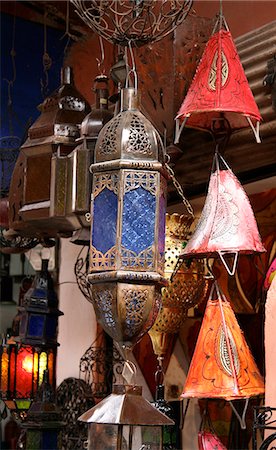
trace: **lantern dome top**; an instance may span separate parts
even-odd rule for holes
[[[139,98],[136,89],[132,88],[125,88],[121,90],[121,112],[117,115],[104,126],[101,131],[98,138],[95,150],[95,163],[106,162],[113,160],[129,160],[154,162],[162,160],[160,148],[160,138],[157,131],[150,121],[139,111]]]
[[[142,386],[130,385],[114,385],[112,393],[98,404],[80,416],[78,420],[88,423],[115,424],[128,425],[148,426],[167,425],[172,425],[175,423],[168,417],[160,412],[145,399],[142,396]]]

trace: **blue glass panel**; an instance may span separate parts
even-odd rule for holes
[[[31,337],[42,337],[43,335],[44,326],[45,316],[43,315],[30,315],[28,329],[28,336]]]
[[[155,196],[140,186],[136,189],[128,192],[124,195],[123,213],[122,236],[122,244],[125,248],[134,252],[137,254],[151,246],[154,242],[156,200]]]
[[[59,448],[58,443],[58,431],[56,430],[45,430],[44,432],[43,430],[42,441],[42,447],[39,448],[42,450],[55,450]]]
[[[115,193],[106,188],[94,199],[93,221],[93,225],[92,244],[97,250],[104,254],[111,248],[116,244],[117,213],[118,209],[118,199]]]
[[[45,331],[45,336],[48,338],[55,338],[56,334],[57,324],[57,318],[55,317],[47,317]]]
[[[166,217],[166,200],[164,194],[160,197],[159,212],[159,230],[158,243],[158,247],[159,253],[161,257],[164,255],[165,249],[165,237]]]

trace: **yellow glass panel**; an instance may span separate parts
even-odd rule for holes
[[[47,369],[47,353],[45,352],[41,352],[39,359],[39,387],[42,384],[44,371]]]
[[[38,361],[39,363],[38,353],[36,352],[34,353],[33,368],[34,366],[33,375],[33,389],[35,393],[37,389],[38,375]]]
[[[7,391],[8,387],[8,370],[9,360],[9,356],[7,352],[7,348],[4,347],[3,350],[1,361],[1,391],[3,394]]]

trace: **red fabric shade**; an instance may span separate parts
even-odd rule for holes
[[[216,297],[212,300],[213,292],[211,292],[206,308],[197,342],[182,395],[180,397],[187,398],[191,397],[200,398],[222,398],[228,400],[247,398],[264,393],[264,383],[259,371],[240,328],[230,304],[224,295],[222,296],[216,283]]]
[[[189,241],[180,257],[182,258],[214,256],[218,253],[225,265],[224,255],[229,254],[262,252],[266,251],[261,241],[255,218],[248,198],[243,188],[238,180],[229,167],[220,155],[216,154],[214,160],[216,167],[215,172],[211,174],[208,191],[204,207],[201,216],[194,233]],[[219,168],[219,158],[224,163],[225,169]]]
[[[259,123],[261,119],[260,113],[255,101],[232,38],[230,31],[221,29],[212,35],[207,44],[204,52],[191,85],[176,117],[177,122],[176,137],[176,142],[178,142],[180,134],[184,125],[206,131],[212,131],[212,121],[223,116],[229,121],[232,132],[246,127],[251,126],[257,141],[260,142],[259,135]],[[179,129],[180,122],[182,122],[181,128]]]

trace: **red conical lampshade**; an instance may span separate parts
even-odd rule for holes
[[[238,180],[229,167],[220,155],[216,153],[214,159],[214,164],[216,164],[216,170],[211,174],[208,191],[204,207],[201,216],[194,233],[179,258],[204,257],[219,255],[230,274],[234,273],[235,269],[231,272],[225,262],[224,257],[225,254],[233,254],[244,253],[265,252],[266,250],[262,244],[254,215],[248,198],[243,188]],[[223,162],[225,169],[219,168],[219,158]]]
[[[228,400],[232,400],[246,398],[264,393],[264,382],[251,353],[228,300],[220,292],[217,284],[215,283],[208,300],[203,320],[183,392],[181,397],[186,398],[194,397],[197,398],[222,398]],[[214,289],[216,289],[216,298],[212,300]]]
[[[212,131],[212,123],[214,119],[221,118],[222,114],[228,121],[233,132],[250,125],[254,133],[257,142],[260,142],[259,133],[259,123],[261,119],[260,113],[255,101],[246,77],[230,32],[225,22],[227,30],[221,29],[210,37],[204,52],[191,85],[176,117],[176,141],[177,143],[184,125],[206,131]]]

